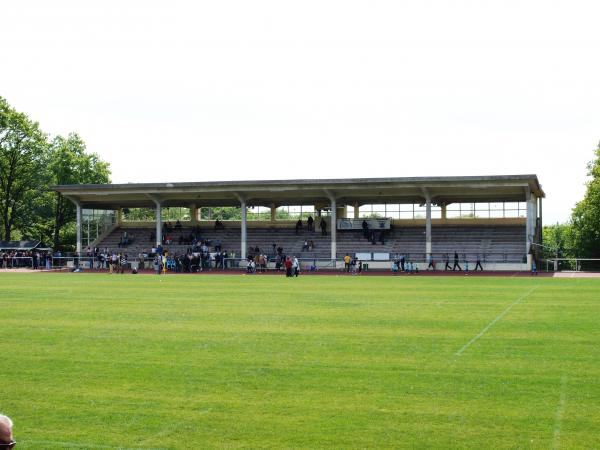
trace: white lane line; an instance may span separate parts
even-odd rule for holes
[[[494,319],[485,327],[474,337],[469,341],[459,350],[454,354],[459,357],[463,352],[480,338],[497,322],[505,316],[514,306],[518,304],[532,293],[540,285],[536,285],[524,294],[511,304]]]
[[[555,419],[555,423],[553,437],[553,442],[552,449],[556,450],[559,448],[561,428],[562,426],[562,420],[565,407],[566,399],[566,390],[567,378],[565,374],[561,378],[561,384],[559,401],[556,412]]]

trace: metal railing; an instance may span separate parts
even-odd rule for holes
[[[30,268],[34,268],[34,258],[32,257],[14,256],[10,256],[0,262],[0,268],[7,269]]]
[[[460,262],[466,261],[475,263],[479,257],[481,263],[527,263],[527,254],[523,252],[458,252]],[[398,252],[391,252],[388,259],[365,259],[364,261],[382,262],[399,260],[403,255],[405,260],[417,263],[428,263],[428,258],[426,253],[422,252],[408,252],[404,253]],[[442,263],[447,258],[449,262],[454,262],[454,252],[436,252],[431,254],[433,261],[437,263]],[[349,255],[354,256],[357,254],[368,253],[370,252],[356,252]],[[339,260],[343,259],[344,253],[338,253]]]
[[[542,259],[540,269],[548,271],[556,271],[595,272],[600,271],[600,259],[596,258],[549,258],[547,259]]]
[[[197,257],[188,260],[184,257],[177,258],[167,257],[167,270],[171,272],[195,272],[215,270],[230,270],[235,271],[246,270],[248,263],[248,259],[236,258],[216,258],[212,257],[203,260]],[[48,265],[45,258],[39,259],[39,268],[66,270],[84,269],[109,270],[110,262],[108,258],[85,256],[70,256],[53,256]],[[419,269],[428,266],[428,261],[425,253],[391,253],[389,259],[363,259],[359,261],[363,264],[374,264],[380,270],[386,270],[403,255],[406,263],[418,264]],[[343,257],[336,259],[312,257],[308,258],[298,258],[302,271],[339,270],[344,268]],[[559,270],[600,270],[600,259],[587,259],[561,258],[557,263]],[[481,264],[506,263],[523,263],[527,261],[526,255],[522,253],[483,253],[480,258]],[[154,256],[129,258],[126,269],[148,270],[157,271]],[[7,260],[7,268],[33,268],[34,264],[32,257],[14,257]],[[265,271],[284,270],[283,264],[277,264],[276,258],[269,258],[264,267],[256,267],[257,271]],[[475,266],[477,259],[477,254],[459,253],[459,263],[461,267],[466,261],[471,269]],[[537,270],[553,270],[555,260],[542,260]],[[446,261],[445,254],[433,253],[433,260],[438,266]],[[451,266],[454,262],[454,253],[448,255],[448,261]]]

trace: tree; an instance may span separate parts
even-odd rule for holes
[[[596,159],[592,161],[588,164],[588,174],[591,178],[587,183],[587,189],[583,200],[577,203],[572,213],[571,226],[574,247],[578,257],[600,257],[600,142],[595,152]]]
[[[79,135],[72,133],[66,138],[59,136],[55,137],[50,147],[49,168],[53,184],[98,184],[110,182],[110,175],[109,164],[103,161],[94,153],[89,154],[85,152],[86,145]],[[53,199],[51,203],[52,207],[53,223],[52,237],[54,246],[59,247],[61,231],[66,224],[75,220],[75,208],[72,202],[59,193],[54,192],[52,195]]]
[[[34,215],[41,193],[47,185],[47,172],[46,168],[48,143],[46,137],[41,131],[37,123],[33,122],[24,114],[18,112],[11,107],[4,98],[0,97],[0,214],[1,236],[6,240],[10,240],[14,229],[19,229],[23,235],[31,229],[35,219]]]
[[[571,224],[558,224],[543,227],[543,240],[544,246],[543,253],[545,257],[552,258],[556,257],[558,255],[562,257],[571,257],[575,256],[574,254],[572,230]]]

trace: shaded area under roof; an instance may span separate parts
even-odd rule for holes
[[[53,186],[54,190],[79,203],[83,208],[96,209],[116,209],[122,207],[141,207],[154,208],[156,199],[161,201],[163,207],[216,206],[238,206],[242,197],[249,206],[274,206],[305,204],[328,204],[331,197],[335,198],[338,205],[346,205],[380,203],[424,203],[427,194],[435,204],[448,204],[460,202],[510,202],[525,201],[529,191],[537,197],[546,197],[536,175],[498,175],[491,176],[435,177],[374,178],[303,180],[226,181],[218,182],[138,183],[91,185],[65,185]]]

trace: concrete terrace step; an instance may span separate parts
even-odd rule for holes
[[[525,228],[521,226],[508,227],[472,226],[458,227],[432,227],[432,252],[437,253],[452,253],[456,251],[463,253],[513,253],[517,255],[525,250]],[[319,230],[308,232],[305,228],[296,234],[294,228],[248,228],[247,233],[247,246],[253,248],[258,246],[263,253],[273,254],[273,244],[283,247],[286,254],[324,258],[330,258],[330,234],[322,236]],[[362,230],[337,230],[337,245],[338,257],[346,253],[365,252],[374,252],[398,254],[402,253],[425,254],[425,230],[421,227],[397,227],[385,232],[384,246],[378,242],[374,245],[363,237]],[[154,228],[138,227],[117,228],[100,243],[99,247],[117,251],[121,250],[131,255],[149,251],[155,244],[149,239]],[[223,230],[201,229],[201,238],[212,240],[211,251],[217,239],[221,241],[222,249],[240,255],[240,228],[227,227]],[[190,245],[179,245],[180,236],[188,236],[192,231],[191,227],[166,233],[172,237],[174,243],[166,246],[171,252],[184,253]],[[125,230],[135,238],[132,244],[121,249],[117,246]],[[314,247],[312,252],[302,252],[304,240],[313,241]]]

